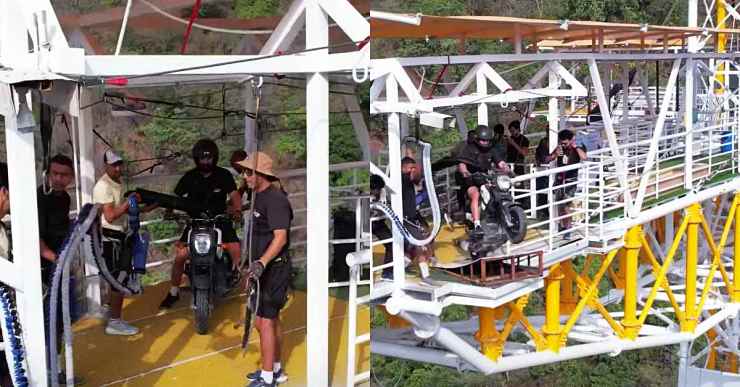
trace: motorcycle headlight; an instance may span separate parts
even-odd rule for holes
[[[498,177],[497,175],[496,183],[499,190],[505,191],[509,191],[511,187],[511,179],[509,176],[503,175],[499,175]]]
[[[193,237],[193,246],[197,254],[202,254],[200,255],[207,254],[210,250],[212,241],[211,240],[211,235],[207,234],[195,234]]]

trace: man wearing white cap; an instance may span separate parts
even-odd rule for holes
[[[105,172],[96,183],[93,190],[93,203],[102,205],[102,213],[101,218],[103,238],[103,253],[106,265],[114,278],[119,278],[120,272],[124,270],[129,271],[131,265],[130,249],[127,253],[124,245],[126,240],[127,216],[129,206],[128,199],[123,197],[123,188],[121,182],[123,159],[110,148],[104,154]],[[140,330],[122,319],[123,295],[111,287],[109,300],[110,310],[110,317],[105,329],[106,334],[128,336],[137,334]],[[141,210],[145,212],[152,210],[155,206],[147,206]],[[135,198],[140,201],[138,194],[134,193]]]
[[[247,184],[254,192],[254,203],[251,222],[250,264],[248,274],[252,280],[259,281],[259,298],[257,302],[255,325],[260,337],[261,369],[248,374],[247,378],[251,381],[249,387],[259,387],[272,386],[287,381],[287,377],[280,364],[281,334],[279,312],[285,306],[291,275],[291,267],[289,254],[290,240],[289,234],[293,213],[285,191],[272,184],[278,179],[272,168],[272,159],[264,152],[256,152],[238,163],[244,170],[243,175]]]

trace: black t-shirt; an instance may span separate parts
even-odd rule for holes
[[[193,169],[185,173],[178,183],[174,191],[176,195],[186,198],[189,203],[195,208],[200,208],[209,211],[211,216],[226,213],[226,202],[229,194],[237,189],[236,184],[230,172],[224,168],[216,167],[211,174],[205,176],[197,169]],[[201,215],[194,210],[189,215],[196,217]]]
[[[564,151],[564,155],[557,158],[557,166],[559,167],[576,164],[582,161],[576,149],[572,148],[569,148]],[[565,180],[577,178],[578,174],[578,169],[574,169],[562,173],[558,176],[561,180]],[[587,151],[585,145],[581,145],[577,147],[580,148],[585,152]]]
[[[254,260],[258,259],[266,250],[274,238],[273,230],[284,229],[288,231],[288,238],[285,245],[277,257],[288,257],[288,253],[290,245],[290,225],[293,218],[293,213],[291,205],[285,193],[275,187],[271,187],[266,190],[255,194],[255,198],[253,218],[252,243],[251,241],[252,254],[251,258]]]
[[[486,150],[481,150],[476,143],[467,143],[460,148],[457,157],[457,161],[467,165],[469,172],[473,173],[478,172],[484,172],[490,169],[492,163],[497,164],[504,159],[495,146],[493,146]]]
[[[414,185],[410,178],[409,174],[405,173],[401,175],[402,177],[402,199],[404,218],[410,220],[416,220],[416,190]]]
[[[39,187],[37,191],[39,225],[40,237],[49,248],[57,252],[61,248],[70,228],[69,210],[70,212],[71,199],[69,195],[66,191],[59,192],[53,191],[47,195],[43,193],[43,188]]]
[[[549,137],[545,137],[541,139],[535,152],[535,157],[537,164],[542,165],[548,164],[547,158],[550,154],[549,149]]]
[[[524,163],[524,156],[512,145],[507,143],[507,162],[512,163]],[[517,137],[511,137],[511,140],[522,148],[528,148],[530,144],[528,138],[521,134]]]
[[[49,248],[59,254],[70,228],[70,223],[69,214],[71,202],[71,198],[66,191],[59,192],[53,191],[49,194],[45,194],[42,186],[37,189],[38,214],[39,218],[39,236]],[[43,278],[44,282],[50,281],[50,268],[54,266],[51,262],[45,259],[41,259],[41,264],[44,274]]]

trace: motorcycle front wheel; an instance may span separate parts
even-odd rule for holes
[[[506,227],[509,239],[512,243],[519,243],[523,241],[526,235],[527,228],[525,212],[521,207],[517,206],[511,206],[504,210],[507,211],[510,219],[511,224]]]
[[[201,335],[207,334],[208,328],[208,321],[210,313],[209,295],[207,290],[194,290],[195,303],[194,307],[195,317],[195,322],[196,332]]]

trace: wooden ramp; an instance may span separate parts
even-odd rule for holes
[[[190,305],[190,292],[184,291],[180,301],[168,312],[159,312],[158,305],[169,288],[165,283],[147,289],[142,296],[127,300],[123,316],[142,330],[138,335],[130,337],[109,336],[104,334],[102,321],[89,318],[82,320],[75,325],[75,373],[85,378],[87,386],[246,386],[245,374],[259,367],[259,339],[256,331],[252,332],[251,340],[246,352],[240,348],[242,327],[237,325],[241,321],[243,313],[243,296],[236,296],[225,300],[214,309],[209,335],[199,335],[195,333]],[[306,356],[306,292],[295,290],[281,316],[284,341],[282,361],[290,380],[282,386],[303,386],[307,384],[305,376]],[[329,357],[331,375],[330,379],[333,386],[345,386],[347,339],[347,301],[332,296],[330,300]],[[370,351],[369,342],[357,348],[357,373],[369,370]],[[369,310],[364,306],[357,314],[360,334],[369,332]]]

